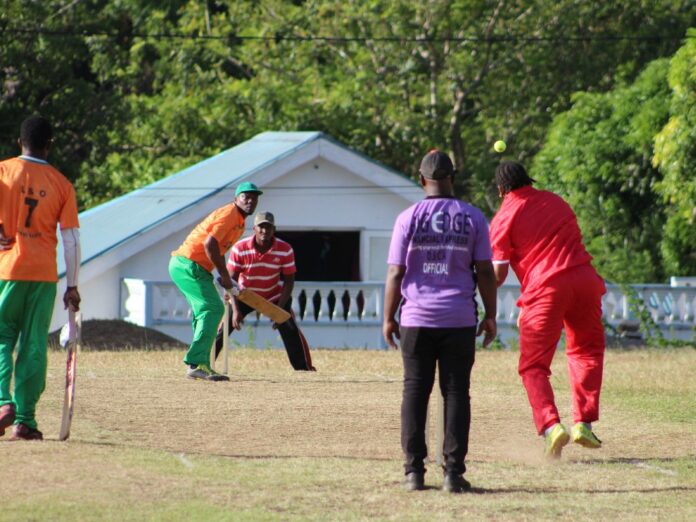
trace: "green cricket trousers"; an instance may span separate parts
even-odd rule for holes
[[[16,423],[22,423],[33,429],[38,429],[35,417],[36,405],[45,388],[46,378],[48,332],[55,302],[57,284],[52,282],[0,280],[0,406],[13,402],[16,409]],[[14,398],[10,392],[10,386],[14,373]],[[15,347],[17,347],[16,360],[12,361]]]
[[[188,365],[210,364],[210,352],[216,336],[218,326],[224,314],[224,306],[214,283],[212,274],[196,263],[182,256],[172,256],[169,265],[169,272],[173,281],[186,298],[192,310],[192,319],[193,339],[183,361]]]

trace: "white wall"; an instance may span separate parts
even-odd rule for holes
[[[120,274],[117,267],[103,273],[97,278],[80,282],[78,289],[82,300],[81,309],[83,319],[114,319],[119,317],[120,309]],[[58,286],[52,321],[49,332],[58,329],[67,322],[67,312],[64,308],[62,299],[66,286],[65,280],[61,279]]]
[[[274,213],[279,228],[290,231],[305,230],[359,231],[361,235],[360,273],[373,280],[383,281],[386,268],[384,256],[384,238],[389,238],[396,216],[420,194],[419,189],[407,180],[358,155],[330,143],[322,144],[316,143],[294,155],[274,164],[250,177],[264,191],[256,211],[268,210]],[[234,201],[234,186],[179,213],[174,217],[138,234],[112,250],[86,263],[81,269],[79,289],[83,297],[83,318],[120,318],[120,282],[123,277],[155,281],[169,281],[168,265],[171,252],[177,248],[193,228],[213,210]],[[52,330],[63,324],[68,316],[61,309],[65,282],[60,283],[52,325]],[[318,156],[322,147],[337,163]],[[251,234],[252,219],[248,218],[244,237]],[[362,170],[359,175],[338,163]],[[369,248],[374,244],[379,250],[372,256]],[[398,194],[382,185],[394,185]],[[372,176],[382,184],[366,179]]]
[[[363,234],[361,241],[361,268],[365,267],[367,269],[360,273],[365,274],[364,280],[367,281],[385,282],[387,271],[387,260],[389,248],[391,240],[391,231],[377,232],[371,231]]]
[[[264,193],[260,198],[257,211],[267,210],[274,213],[278,227],[284,230],[356,230],[361,232],[361,273],[375,276],[374,280],[383,281],[386,268],[386,258],[383,242],[391,237],[392,227],[397,215],[411,203],[402,198],[386,192],[375,185],[368,189],[369,183],[340,167],[321,159],[317,159],[261,187]],[[206,202],[205,207],[177,218],[181,223],[180,229],[150,245],[122,261],[120,265],[120,277],[159,281],[169,280],[167,268],[171,252],[178,248],[193,227],[213,210],[228,203],[230,195],[224,193]],[[251,235],[253,219],[248,218],[244,237]],[[376,256],[370,254],[370,248],[377,240],[379,248]]]
[[[258,210],[269,210],[275,214],[278,228],[290,230],[360,230],[391,231],[397,215],[411,204],[409,201],[388,191],[376,184],[324,159],[318,158],[297,168],[261,187],[264,191],[259,203]],[[395,175],[394,183],[405,184],[410,182]]]
[[[159,281],[169,280],[168,267],[172,251],[176,250],[181,244],[190,231],[190,229],[186,229],[177,232],[168,236],[167,237],[125,260],[120,268],[120,273],[122,278],[130,278]]]

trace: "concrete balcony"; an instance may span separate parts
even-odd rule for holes
[[[329,282],[325,283],[297,282],[294,289],[293,309],[296,319],[312,347],[344,349],[349,348],[386,349],[381,332],[384,285],[380,283]],[[607,292],[603,298],[603,311],[606,322],[617,329],[638,321],[631,306],[632,299],[641,305],[665,338],[696,342],[696,286],[646,285],[633,285],[634,297],[627,295],[617,285],[607,285]],[[121,318],[139,325],[150,327],[188,343],[191,339],[191,312],[187,302],[171,281],[146,281],[135,279],[123,279],[121,287]],[[231,335],[231,346],[249,346],[261,348],[283,347],[280,337],[272,328],[268,319],[250,313],[242,330]],[[504,285],[498,289],[497,315],[499,336],[504,343],[514,342],[518,336],[516,325],[519,310],[516,305],[519,294],[519,285]]]

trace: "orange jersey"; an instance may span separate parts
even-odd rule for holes
[[[63,229],[79,227],[76,198],[73,186],[59,171],[47,163],[33,158],[19,157],[0,162],[0,221],[3,225],[5,236],[15,238],[15,242],[10,250],[0,251],[0,280],[56,282],[58,280],[56,256],[57,236],[57,224]]]
[[[172,252],[172,256],[183,256],[195,262],[210,272],[212,272],[214,265],[206,253],[204,244],[208,236],[212,236],[217,240],[221,254],[225,254],[243,234],[245,226],[245,217],[233,202],[214,211],[193,229],[184,242],[176,251]]]

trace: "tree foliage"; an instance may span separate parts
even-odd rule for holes
[[[696,142],[694,131],[696,54],[693,40],[688,40],[672,60],[660,59],[649,64],[635,81],[605,93],[578,93],[573,98],[573,108],[557,116],[550,127],[545,146],[535,159],[532,175],[545,187],[563,194],[575,209],[587,245],[603,277],[620,283],[662,281],[669,275],[696,274],[695,254],[694,211],[696,204],[694,175]]]
[[[629,85],[649,61],[674,54],[687,28],[696,22],[696,4],[691,0],[588,2],[580,0],[431,0],[424,2],[365,0],[264,0],[256,3],[231,0],[49,0],[44,1],[4,0],[0,19],[0,156],[14,155],[18,123],[30,113],[41,112],[55,123],[57,139],[52,161],[77,184],[81,208],[90,207],[165,176],[268,130],[319,130],[396,169],[415,177],[422,153],[436,146],[450,153],[455,160],[457,193],[492,213],[497,203],[490,173],[501,156],[491,151],[494,140],[503,139],[509,144],[506,155],[527,162],[540,150],[553,116],[570,108],[573,92],[603,93],[618,85]],[[672,154],[667,146],[654,167],[643,155],[635,168],[654,177],[659,169],[669,184],[689,172],[683,167],[664,169]],[[654,231],[650,228],[626,239],[642,249],[640,266],[647,266],[656,258],[648,246]],[[668,214],[675,243],[681,238],[684,212]],[[669,81],[689,88],[693,81],[685,61],[681,77],[675,72]],[[693,120],[676,120],[670,125],[679,136],[686,134]],[[677,256],[685,249],[674,243],[663,254]],[[621,219],[630,220],[637,210],[629,207]],[[625,205],[621,189],[612,204]],[[672,198],[666,185],[659,193]]]
[[[672,59],[669,75],[669,84],[672,91],[669,121],[656,137],[653,163],[664,175],[662,181],[656,185],[657,192],[663,196],[667,217],[661,249],[666,270],[673,275],[696,275],[696,28],[689,32],[691,37]]]
[[[4,96],[0,112],[4,123],[2,153],[11,153],[16,122],[29,112],[40,111],[55,120],[62,139],[54,159],[73,179],[79,176],[83,205],[93,205],[233,145],[265,129],[319,129],[401,171],[414,175],[422,152],[435,146],[448,150],[456,160],[459,193],[492,210],[490,171],[497,158],[489,149],[495,138],[507,139],[509,154],[525,159],[537,152],[552,114],[567,107],[572,91],[611,88],[616,77],[631,77],[648,59],[675,51],[673,39],[646,40],[612,39],[612,35],[661,35],[684,31],[696,10],[687,0],[664,2],[625,0],[602,4],[574,0],[518,2],[499,0],[435,0],[425,3],[348,0],[341,3],[327,0],[243,2],[216,0],[118,0],[24,2],[7,0],[0,17]],[[42,29],[42,34],[6,31]],[[341,39],[296,40],[315,36]],[[184,35],[188,38],[167,38],[167,34]]]

